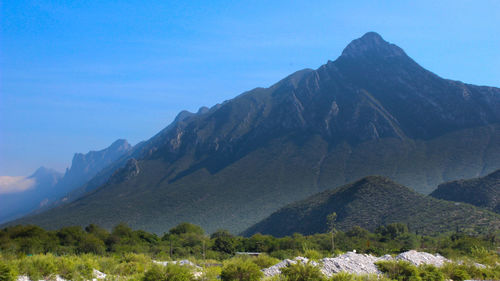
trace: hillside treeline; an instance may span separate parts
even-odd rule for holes
[[[437,236],[424,236],[409,232],[406,225],[398,223],[378,227],[373,233],[357,226],[346,232],[335,231],[332,242],[332,233],[327,233],[304,236],[299,234],[278,238],[268,235],[256,234],[250,237],[236,236],[222,229],[207,236],[201,227],[188,223],[182,223],[162,235],[151,233],[141,230],[135,230],[122,223],[117,225],[110,231],[95,225],[90,225],[84,228],[77,226],[65,227],[58,230],[45,230],[34,225],[7,227],[0,231],[0,250],[2,254],[13,255],[23,254],[28,255],[43,254],[66,255],[90,253],[100,255],[131,253],[145,254],[152,257],[173,259],[188,258],[222,260],[232,256],[239,252],[262,252],[279,259],[290,258],[300,255],[312,258],[327,256],[336,251],[346,251],[357,250],[358,252],[378,255],[399,253],[411,249],[417,249],[441,254],[448,257],[473,255],[479,249],[493,251],[500,247],[500,235],[496,233],[473,236],[458,232]]]

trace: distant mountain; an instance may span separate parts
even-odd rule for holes
[[[180,112],[176,117],[172,123],[155,136],[149,142],[141,142],[129,149],[114,161],[103,168],[86,182],[70,192],[58,201],[54,202],[53,206],[56,206],[60,204],[70,202],[77,199],[86,194],[91,192],[108,181],[111,176],[126,165],[131,160],[137,158],[141,158],[142,156],[151,152],[148,148],[155,144],[157,140],[162,138],[165,134],[192,117],[206,113],[209,109],[206,107],[202,107],[195,113],[193,113],[185,110]]]
[[[500,169],[486,176],[465,180],[459,180],[446,183],[439,185],[435,191],[431,193],[431,196],[440,199],[459,202],[463,202],[488,209],[500,214]]]
[[[71,167],[67,169],[64,176],[53,189],[56,194],[55,199],[61,197],[85,184],[101,171],[132,150],[132,146],[124,139],[119,139],[114,142],[108,147],[102,150],[96,151],[91,151],[85,154],[77,153],[73,156]]]
[[[182,112],[174,122],[150,139],[136,146],[81,187],[65,204],[41,214],[20,220],[12,223],[35,223],[51,229],[66,225],[96,223],[108,228],[124,220],[134,227],[161,233],[180,222],[187,221],[201,225],[210,232],[223,227],[233,232],[240,232],[268,216],[281,207],[331,187],[339,186],[369,175],[383,175],[423,193],[430,193],[439,183],[462,178],[481,176],[500,168],[500,88],[471,85],[441,78],[418,65],[400,48],[383,40],[380,35],[370,32],[350,43],[339,57],[314,70],[307,69],[296,72],[268,88],[257,88],[210,108],[194,113]]]
[[[25,191],[6,194],[0,194],[0,223],[14,219],[32,212],[38,212],[52,207],[56,201],[68,193],[81,186],[94,177],[99,171],[113,163],[124,154],[131,150],[130,144],[125,140],[117,140],[107,148],[99,151],[91,151],[86,154],[76,153],[73,158],[71,166],[63,175],[53,170],[42,167],[27,179],[33,179],[34,183],[33,187]]]
[[[327,216],[335,211],[337,215],[336,225],[339,230],[347,231],[356,225],[373,231],[378,226],[398,222],[407,223],[412,231],[429,234],[459,229],[463,231],[475,233],[500,229],[500,215],[476,208],[467,204],[462,204],[439,200],[419,194],[408,188],[398,184],[385,177],[375,176],[370,176],[337,189],[324,191],[301,201],[286,206],[244,232],[248,236],[258,233],[269,234],[281,237],[295,233],[310,234],[327,232]]]
[[[29,183],[26,189],[0,194],[0,223],[18,218],[46,204],[46,195],[48,195],[63,175],[57,171],[43,167],[39,167],[31,176],[19,179]]]

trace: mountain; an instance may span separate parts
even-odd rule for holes
[[[91,151],[85,154],[77,153],[73,156],[71,167],[67,169],[63,177],[54,188],[55,196],[52,196],[52,199],[57,199],[72,192],[86,183],[93,178],[104,169],[112,164],[132,150],[132,146],[124,139],[119,139],[114,142],[107,148],[97,151]]]
[[[18,218],[40,207],[45,203],[45,197],[63,176],[62,174],[54,170],[43,167],[39,167],[31,176],[25,177],[18,177],[17,182],[21,181],[27,186],[19,190],[12,190],[12,192],[4,193],[0,193],[0,223],[10,220]]]
[[[481,176],[500,168],[500,89],[473,85],[441,78],[418,65],[400,48],[383,40],[380,35],[370,32],[350,43],[335,61],[330,61],[316,70],[306,69],[294,73],[268,88],[257,88],[197,113],[181,113],[175,121],[150,139],[138,145],[78,190],[83,190],[68,203],[38,215],[25,218],[12,223],[35,223],[48,228],[55,228],[66,225],[96,223],[109,228],[124,220],[133,227],[161,233],[180,222],[187,221],[201,225],[208,231],[224,228],[234,232],[240,232],[268,216],[283,206],[329,188],[342,185],[369,175],[383,175],[423,193],[430,193],[439,183],[462,178]]]
[[[486,176],[465,180],[461,180],[453,181],[439,185],[437,189],[433,192],[430,195],[436,198],[445,200],[468,203],[477,206],[488,209],[497,213],[500,213],[500,169]]]
[[[459,229],[465,231],[474,233],[500,229],[500,215],[476,208],[470,205],[438,200],[418,193],[387,178],[378,176],[370,176],[336,189],[321,192],[306,199],[286,206],[244,232],[248,236],[258,233],[269,234],[279,237],[299,233],[306,235],[327,232],[327,216],[333,212],[337,213],[336,228],[345,231],[349,230],[354,226],[359,226],[373,231],[378,226],[398,222],[407,223],[412,231],[420,233],[432,234]]]
[[[154,137],[148,142],[141,142],[133,147],[128,146],[125,152],[121,154],[121,156],[112,161],[108,161],[108,165],[103,168],[86,182],[82,183],[78,188],[74,189],[58,201],[54,202],[53,207],[63,203],[71,202],[94,190],[108,181],[111,176],[118,170],[122,168],[130,161],[146,153],[148,153],[145,147],[148,143],[150,147],[155,139],[161,139],[166,133],[171,130],[177,125],[192,117],[206,113],[209,109],[206,107],[202,107],[195,113],[193,113],[185,110],[180,112],[176,117],[173,122]]]
[[[94,177],[99,171],[113,163],[124,154],[132,149],[129,143],[125,140],[117,140],[108,147],[99,151],[91,151],[86,154],[76,153],[73,158],[71,166],[63,175],[53,170],[42,167],[38,169],[35,173],[26,179],[34,181],[33,186],[25,191],[6,194],[0,194],[0,202],[2,203],[0,209],[0,222],[8,221],[33,212],[37,213],[52,207],[57,203],[59,199],[75,189],[81,186]]]

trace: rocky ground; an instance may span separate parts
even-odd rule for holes
[[[381,274],[374,263],[384,260],[400,260],[409,262],[415,265],[430,264],[440,268],[445,263],[451,261],[438,254],[435,255],[424,252],[419,252],[412,250],[399,254],[398,256],[394,257],[387,255],[380,257],[364,254],[360,254],[353,252],[348,252],[335,258],[324,258],[317,262],[311,261],[303,257],[297,257],[292,260],[285,260],[275,265],[263,270],[265,276],[273,276],[279,274],[281,269],[286,266],[298,262],[302,262],[304,263],[311,262],[312,265],[321,267],[321,271],[327,276],[331,276],[336,273],[342,272],[346,272],[354,274]]]

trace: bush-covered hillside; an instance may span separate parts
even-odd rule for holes
[[[498,170],[484,177],[476,178],[465,180],[459,180],[446,183],[439,185],[438,188],[430,195],[436,198],[450,201],[463,202],[488,209],[497,213],[500,213],[500,170]]]
[[[355,226],[359,226],[373,231],[377,226],[397,222],[405,222],[413,232],[424,233],[428,234],[432,233],[447,232],[458,229],[470,233],[480,233],[500,229],[500,216],[494,213],[468,204],[452,202],[437,199],[417,193],[384,177],[376,176],[370,176],[339,188],[319,193],[305,200],[291,204],[276,212],[266,219],[248,229],[244,234],[248,236],[258,232],[278,236],[290,235],[297,232],[304,234],[322,233],[327,231],[327,216],[333,213],[337,214],[336,223],[337,228],[346,231]]]

